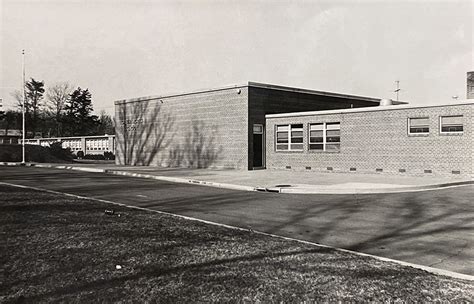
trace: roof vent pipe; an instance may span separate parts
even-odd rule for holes
[[[378,105],[382,106],[386,106],[393,105],[393,101],[390,99],[381,99],[380,102],[380,104]]]

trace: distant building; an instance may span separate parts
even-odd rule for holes
[[[86,155],[95,155],[104,154],[104,152],[112,152],[115,154],[115,135],[98,135],[96,136],[87,136],[65,137],[41,138],[29,139],[25,139],[25,144],[47,146],[49,146],[53,143],[57,142],[61,142],[62,148],[69,148],[73,154],[77,154],[80,150]]]
[[[466,98],[469,99],[474,99],[474,71],[470,71],[472,72],[467,72],[467,89]]]
[[[6,129],[1,129],[0,132],[0,144],[18,144],[21,137],[21,130],[16,129],[4,130]]]

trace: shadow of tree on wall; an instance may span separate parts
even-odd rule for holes
[[[190,130],[185,134],[184,144],[178,144],[169,151],[168,158],[168,166],[171,167],[207,168],[212,167],[219,158],[222,151],[222,147],[217,147],[215,140],[218,130],[216,125],[208,126],[203,122],[194,119],[191,123]]]
[[[162,113],[160,104],[150,104],[150,101],[143,101],[132,104],[124,104],[120,106],[118,116],[118,122],[116,122],[117,144],[117,152],[120,162],[126,165],[150,165],[155,159],[158,153],[169,146],[175,134],[170,132],[174,124],[174,120],[169,113]]]

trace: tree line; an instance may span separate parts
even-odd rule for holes
[[[39,81],[32,78],[25,85],[25,120],[26,138],[43,137],[60,137],[114,134],[114,126],[112,117],[102,110],[98,116],[93,114],[92,96],[89,90],[78,87],[74,89],[70,83],[66,82],[59,82],[45,89],[44,81]],[[17,109],[4,111],[0,111],[0,128],[8,132],[8,130],[17,129],[22,130],[22,115],[23,95],[21,91],[16,91],[11,95],[17,100]]]

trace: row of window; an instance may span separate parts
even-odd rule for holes
[[[86,150],[103,150],[105,151],[110,149],[107,147],[86,147]]]
[[[308,149],[316,151],[336,152],[340,152],[340,122],[328,122],[326,123],[315,123],[309,124],[309,140]],[[287,125],[276,125],[276,151],[303,151],[303,124],[289,124]],[[440,133],[445,134],[463,134],[463,115],[456,115],[454,116],[440,116]],[[429,134],[430,130],[430,126],[429,117],[408,118],[408,134]]]
[[[96,150],[100,151],[102,150],[106,151],[109,150],[109,140],[107,139],[87,139],[86,142],[86,150]],[[77,151],[82,150],[82,143],[80,139],[78,140],[63,140],[62,143],[62,147],[65,148],[69,148],[73,151]]]
[[[309,125],[309,150],[336,152],[340,151],[340,122],[332,122],[330,123],[315,123]],[[278,125],[276,129],[276,151],[303,151],[303,124],[292,124],[290,125]]]
[[[71,150],[75,150],[79,149],[80,151],[81,145],[81,140],[63,140],[62,143],[62,147],[65,148],[70,148]]]
[[[440,130],[439,128],[440,133],[463,133],[463,115],[456,115],[454,116],[440,116]],[[429,134],[430,130],[430,122],[429,117],[418,117],[414,118],[408,118],[408,130],[409,134]]]
[[[18,143],[18,139],[16,138],[0,138],[0,144],[16,144]]]
[[[98,148],[108,148],[109,145],[107,144],[93,145],[86,143],[86,147],[87,149]]]
[[[29,144],[45,146],[50,146],[51,144],[60,141],[63,148],[69,148],[73,151],[79,151],[83,150],[82,146],[84,138],[50,138],[48,139],[25,139],[25,143]],[[109,151],[114,149],[114,142],[110,145],[110,137],[104,136],[105,137],[93,138],[86,138],[85,141],[86,146],[84,150],[90,151]]]
[[[88,151],[96,151],[94,150],[101,151],[107,151],[110,149],[107,147],[97,147],[99,148],[91,147],[93,148],[89,147],[85,149]],[[83,150],[82,147],[62,147],[64,148],[68,148],[72,151],[79,151]]]

